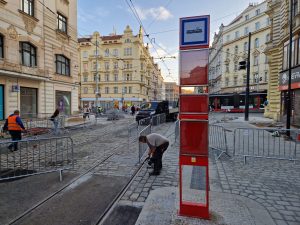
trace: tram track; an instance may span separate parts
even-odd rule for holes
[[[119,148],[122,147],[123,143],[120,144],[109,150],[112,152],[107,155],[103,153],[102,157],[92,164],[90,168],[89,168],[60,188],[56,191],[52,193],[27,210],[20,215],[11,220],[7,225],[12,225],[22,223],[22,219],[25,219],[27,215],[32,214],[36,210],[45,205],[65,190],[66,190],[73,185],[82,178],[88,174],[93,172],[93,170],[102,165],[109,160],[114,156],[119,153]],[[135,179],[143,167],[145,161],[138,165],[136,163],[135,168],[136,166],[135,172],[131,176],[128,181],[108,205],[101,215],[97,218],[96,223],[93,223],[93,225],[103,224],[103,223],[113,210],[119,201]],[[112,135],[110,126],[107,126],[105,130],[104,130],[93,138],[89,139],[89,143],[85,142],[79,143],[73,146],[74,148],[78,148],[83,145],[89,144],[93,144],[98,139],[100,134],[103,140],[107,139],[107,136]],[[169,124],[166,132],[163,133],[167,134],[168,133],[172,125],[173,124]],[[118,134],[122,128],[119,129],[115,130],[114,129],[113,133]],[[127,121],[124,125],[128,124]]]

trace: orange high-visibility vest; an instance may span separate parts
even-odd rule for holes
[[[20,125],[18,124],[16,120],[18,116],[16,115],[12,115],[14,116],[9,116],[7,120],[8,120],[8,130],[11,131],[21,131],[22,129]]]

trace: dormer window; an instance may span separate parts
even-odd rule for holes
[[[31,16],[34,16],[34,0],[22,0],[21,5],[22,3],[21,8],[21,10],[25,13]]]
[[[126,43],[131,43],[131,40],[130,39],[126,39],[125,42]]]

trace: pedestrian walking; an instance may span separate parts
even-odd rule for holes
[[[9,150],[12,151],[17,151],[18,149],[18,143],[17,141],[22,139],[22,131],[25,131],[25,128],[19,115],[20,114],[19,110],[15,110],[14,113],[9,116],[6,120],[4,126],[3,130],[8,130],[11,136],[13,143],[11,143],[8,147]]]
[[[58,129],[59,119],[58,115],[59,117],[59,109],[56,109],[53,114],[50,118],[50,119],[53,123],[54,127],[54,134],[57,135],[58,133]]]
[[[140,136],[139,138],[139,142],[147,144],[149,148],[148,155],[150,158],[150,164],[152,163],[154,164],[154,168],[152,172],[148,174],[151,176],[152,175],[156,176],[159,175],[162,168],[162,157],[164,153],[167,149],[169,145],[169,140],[165,137],[159,134],[155,133],[152,133],[146,136]]]
[[[83,110],[83,117],[85,120],[87,116],[89,119],[89,115],[90,111],[88,107],[86,105]]]
[[[131,113],[134,117],[135,113],[135,106],[133,104],[131,107]]]

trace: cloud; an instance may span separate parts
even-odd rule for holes
[[[141,8],[137,6],[135,7],[138,14],[141,19],[141,20],[145,20],[149,18],[155,19],[158,20],[167,20],[173,17],[173,16],[170,11],[168,11],[165,7],[161,6],[156,8],[144,9]]]

